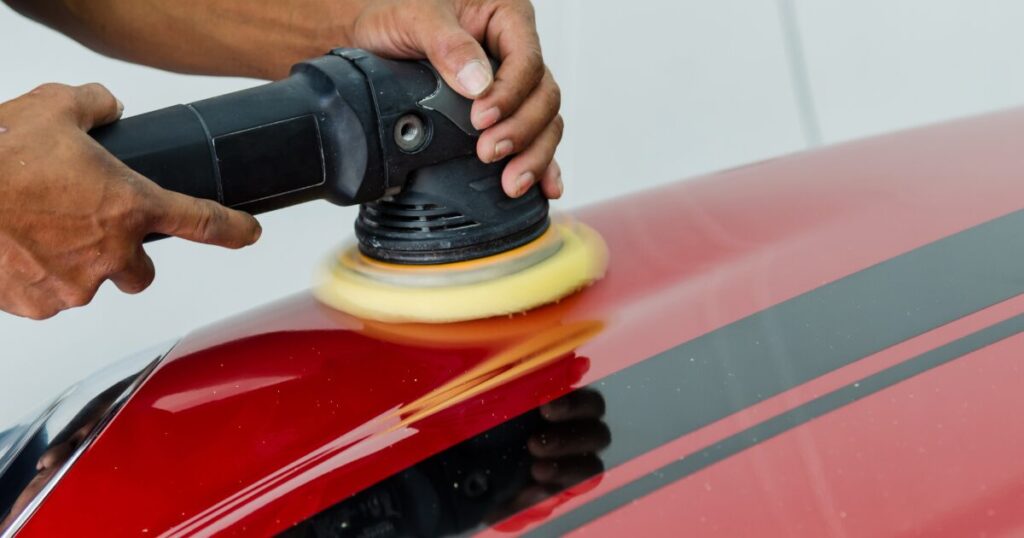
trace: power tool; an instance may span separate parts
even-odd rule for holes
[[[363,317],[386,321],[448,322],[522,311],[561,298],[602,276],[607,256],[599,235],[577,222],[551,224],[548,202],[536,186],[517,199],[506,197],[500,183],[507,160],[485,165],[475,155],[479,134],[470,121],[471,102],[452,90],[428,62],[388,60],[359,49],[337,49],[324,56],[297,64],[288,78],[254,88],[124,119],[90,132],[98,142],[128,166],[165,188],[255,214],[322,198],[342,206],[361,204],[354,231],[359,244],[334,258],[316,294],[328,304]],[[494,283],[524,275],[535,291],[488,290]]]

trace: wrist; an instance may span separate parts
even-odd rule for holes
[[[375,0],[349,0],[344,2],[345,6],[342,11],[338,20],[339,22],[338,35],[341,41],[330,48],[345,47],[356,47],[355,34],[355,30],[357,23],[369,4]]]
[[[344,0],[331,3],[328,8],[318,10],[310,9],[301,13],[305,16],[292,16],[278,23],[272,39],[261,40],[257,43],[249,43],[242,47],[245,52],[237,64],[244,70],[239,75],[265,79],[277,79],[287,76],[292,66],[302,61],[323,55],[336,48],[355,46],[355,26],[362,12],[372,0]]]

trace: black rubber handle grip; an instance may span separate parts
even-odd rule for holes
[[[319,131],[307,85],[296,77],[283,81],[186,105],[180,105],[124,119],[90,133],[100,144],[134,170],[167,189],[196,197],[214,200],[224,205],[256,213],[276,209],[317,197],[316,188],[324,183],[325,175]]]

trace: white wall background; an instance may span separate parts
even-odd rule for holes
[[[568,131],[559,155],[568,192],[560,207],[569,208],[683,177],[845,139],[1024,103],[1024,32],[1024,3],[1007,0],[972,2],[964,0],[760,0],[638,0],[535,0],[548,61],[563,87]],[[179,336],[196,327],[308,287],[313,268],[339,242],[349,237],[355,211],[316,203],[263,216],[264,236],[257,246],[235,253],[171,240],[147,247],[159,271],[152,289],[137,297],[123,296],[107,284],[91,306],[40,323],[0,314],[0,424],[12,420],[95,369],[135,350]],[[0,6],[0,100],[10,99],[44,82],[103,82],[126,103],[128,115],[250,86],[256,81],[175,75],[107,59]]]

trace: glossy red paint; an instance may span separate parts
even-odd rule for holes
[[[519,530],[532,530],[554,515],[572,510],[677,460],[768,419],[805,404],[818,397],[1024,312],[1024,296],[1017,297],[975,313],[889,348],[761,402],[673,441],[604,473],[600,481],[585,488],[585,495],[574,491],[519,515]],[[691,510],[676,512],[681,496],[688,494],[682,485],[704,484],[701,477],[715,472],[709,470],[681,480],[678,486],[654,493],[639,502],[644,507],[630,506],[581,528],[579,534],[621,536],[624,529],[631,528],[643,535],[678,535],[719,533],[724,536],[742,536],[755,534],[765,513],[747,509],[747,501],[733,504],[729,522],[709,523],[709,515]],[[772,497],[776,490],[752,491],[763,482],[801,472],[794,468],[759,464],[757,473],[745,468],[737,473],[749,472],[741,486],[746,495],[762,494],[762,498],[750,501],[768,505],[787,504],[782,513],[821,507],[814,498],[821,493],[821,487],[804,491],[799,503],[781,501],[782,497]],[[822,533],[813,525],[800,523],[791,528],[781,526],[774,532],[763,535],[828,535],[834,528]],[[933,411],[913,415],[909,419],[920,426],[948,423],[940,406]],[[723,503],[737,500],[729,494],[732,483],[719,479],[721,497],[718,515],[729,513]],[[980,412],[1005,422],[1004,413],[991,413],[987,405],[971,406]],[[882,523],[874,534],[862,534],[859,529],[843,529],[850,535],[876,536],[884,533],[886,526]],[[917,440],[919,448],[947,440],[922,436]],[[504,534],[499,528],[476,535],[497,537]],[[898,489],[899,479],[886,480],[890,492]],[[811,515],[819,523],[830,516],[828,511]],[[801,428],[779,438],[804,435]],[[840,468],[849,467],[848,462],[839,463],[837,459],[830,462]],[[887,439],[880,437],[870,442],[885,444]],[[807,450],[802,450],[796,458],[808,457]],[[677,516],[681,521],[666,526],[665,521],[674,521]],[[737,506],[743,506],[742,518],[736,511]],[[798,528],[810,529],[816,532],[798,532]],[[789,500],[796,495],[787,491]]]
[[[767,162],[657,189],[579,211],[576,216],[602,232],[611,250],[608,278],[573,298],[519,317],[439,327],[393,327],[368,324],[320,306],[305,294],[189,335],[155,372],[40,508],[24,530],[25,537],[77,534],[264,534],[279,531],[422,459],[535,406],[718,327],[926,243],[1024,207],[1024,156],[1014,135],[1024,131],[1024,112],[1014,112],[870,140]],[[913,515],[919,522],[953,518],[979,499],[975,490],[937,481],[945,501],[921,506]],[[947,423],[952,440],[957,434],[992,440],[1003,434],[1004,421],[971,422],[968,417]],[[845,452],[844,472],[867,475],[893,466],[883,450],[873,460]],[[612,535],[652,514],[622,511],[586,529]],[[983,386],[1014,379],[1005,370],[960,368],[959,376]],[[822,422],[821,437],[855,452],[860,441],[831,420]],[[851,421],[866,420],[907,403],[890,401],[880,392],[870,413],[857,414],[864,402],[844,410]],[[544,508],[556,513],[601,491],[601,483],[590,484]],[[781,520],[797,522],[808,515],[804,504],[793,503],[773,514]],[[1008,477],[1024,472],[1021,463],[1004,452],[992,453]],[[1017,340],[977,354],[1011,363]],[[815,480],[790,483],[789,495],[815,500]],[[675,497],[657,493],[636,510],[662,510]],[[763,499],[754,494],[733,502],[732,517],[751,508]],[[851,494],[873,496],[877,482],[849,481]],[[939,451],[931,463],[964,463],[958,456]],[[804,427],[772,444],[800,443]],[[782,469],[799,468],[801,461],[792,450]],[[885,482],[892,495],[901,494],[899,481]],[[880,429],[871,443],[896,433]],[[867,530],[899,531],[903,527],[863,527]],[[729,461],[706,472],[743,465]],[[695,514],[677,512],[665,523]],[[740,471],[716,481],[740,480]],[[996,490],[994,503],[1010,502]],[[934,380],[939,371],[914,381]]]
[[[1017,335],[871,396],[765,442],[580,528],[574,535],[711,536],[1006,536],[1024,533],[1024,467],[1018,461],[1024,446],[1024,424],[1013,418],[1022,405],[1024,335]]]

